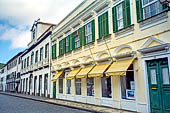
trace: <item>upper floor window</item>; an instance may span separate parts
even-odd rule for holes
[[[35,63],[39,62],[38,61],[38,49],[36,52],[35,59]]]
[[[117,32],[122,29],[130,26],[131,24],[131,15],[130,8],[131,10],[130,5],[130,0],[125,0],[121,2],[113,7],[112,11],[113,15],[113,32]]]
[[[34,52],[32,52],[31,57],[31,66],[33,64],[34,60]]]
[[[55,43],[52,47],[52,59],[56,59],[56,45]]]
[[[139,22],[143,20],[147,19],[161,13],[162,12],[167,10],[168,8],[166,4],[162,5],[160,4],[159,0],[136,0],[137,15],[137,21]]]
[[[35,37],[35,28],[32,32],[32,36],[34,40]]]
[[[162,6],[159,1],[155,0],[157,1],[153,0],[143,0],[143,5],[144,19],[148,18],[160,13],[161,11],[162,13]]]
[[[48,42],[45,46],[45,58],[49,58],[49,44]]]
[[[42,61],[43,57],[43,48],[44,47],[40,48],[40,61]]]
[[[87,44],[93,42],[95,40],[95,21],[93,20],[89,23],[84,26],[85,27],[85,39],[84,39],[84,44]],[[84,30],[82,30],[82,35]],[[83,29],[83,28],[82,28]]]
[[[29,55],[27,58],[27,68],[29,65]]]
[[[25,57],[24,64],[24,68],[26,68],[26,59]]]
[[[65,54],[64,53],[64,43],[65,39],[63,39],[59,41],[59,55]]]
[[[108,15],[109,17],[108,12],[108,11],[104,13],[98,17],[98,27],[99,35],[99,39],[100,39],[108,35],[109,33],[109,20]]]
[[[79,31],[74,32],[73,34],[75,38],[75,48],[79,48],[80,46],[80,38],[78,32]]]

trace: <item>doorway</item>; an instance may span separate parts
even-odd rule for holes
[[[147,65],[148,81],[149,86],[150,104],[150,108],[152,113],[170,113],[170,103],[169,105],[170,99],[170,77],[169,73],[168,58],[162,58],[164,59],[159,59],[147,61]]]

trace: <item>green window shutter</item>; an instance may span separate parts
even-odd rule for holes
[[[136,6],[137,18],[137,22],[139,22],[143,20],[143,13],[142,4],[142,0],[136,0]]]
[[[101,31],[102,27],[102,15],[98,17],[98,29],[99,39],[103,38],[102,37],[102,29]]]
[[[71,50],[71,36],[69,34],[68,39],[68,52],[72,51]]]
[[[162,7],[162,11],[167,11],[168,9],[168,5],[167,4],[163,4]]]
[[[87,45],[86,44],[87,40],[86,42],[85,30],[85,24],[82,28],[82,39],[83,45]]]
[[[61,43],[61,49],[62,47],[61,52],[62,56],[64,53],[64,47],[63,49],[64,45],[63,47],[64,40],[62,38]]]
[[[95,20],[92,20],[92,40],[94,43],[95,39]]]
[[[75,39],[73,33],[71,34],[72,46],[72,50],[75,50]]]
[[[63,41],[63,54],[66,53],[66,38],[64,38]]]
[[[123,14],[123,18],[124,26],[125,28],[131,25],[131,20],[130,7],[130,0],[126,0],[122,2]]]
[[[80,40],[80,48],[82,45],[82,28],[79,28],[78,33]]]
[[[59,57],[61,54],[61,41],[63,40],[60,40],[59,43]]]
[[[54,44],[54,59],[56,59],[56,44]]]
[[[105,35],[104,36],[108,35],[109,33],[109,24],[108,11],[105,13]]]
[[[53,45],[52,48],[52,60],[53,58],[53,53],[54,49],[53,51]]]
[[[113,33],[118,32],[118,28],[117,15],[116,6],[112,8],[112,12],[113,20],[113,32],[115,32]]]

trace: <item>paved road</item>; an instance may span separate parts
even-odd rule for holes
[[[1,95],[0,93],[0,113],[90,113],[90,112],[78,110],[77,109],[73,109],[65,107],[55,105],[41,102],[31,100],[15,97],[5,95]]]

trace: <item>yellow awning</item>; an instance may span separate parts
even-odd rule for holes
[[[53,77],[51,81],[55,81],[62,75],[63,71],[62,71],[60,72],[59,72]]]
[[[88,77],[103,77],[103,74],[109,66],[111,64],[100,64],[102,65],[97,65],[89,72]]]
[[[66,79],[74,79],[74,78],[78,73],[81,69],[82,68],[77,68],[79,69],[75,69],[70,72],[67,76]]]
[[[121,76],[125,76],[128,69],[131,64],[133,63],[134,59],[128,59],[126,60],[122,60],[114,62],[105,73],[106,73],[106,76],[111,76],[116,75]]]
[[[78,74],[77,73],[76,78],[82,78],[86,77],[89,72],[94,68],[94,66],[90,66],[88,67],[82,68]]]

